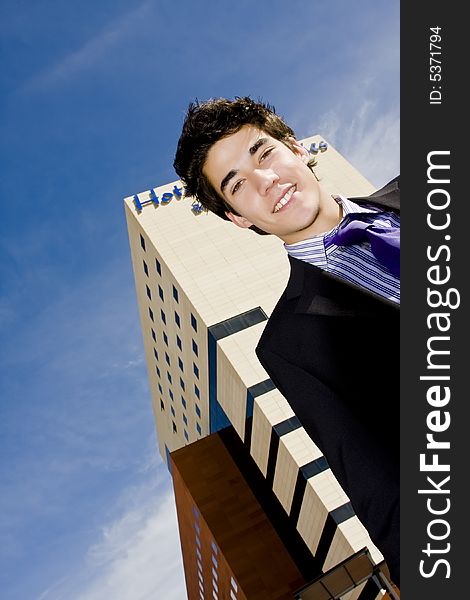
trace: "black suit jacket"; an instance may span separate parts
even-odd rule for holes
[[[306,430],[325,455],[333,472],[350,499],[356,514],[365,526],[374,542],[384,555],[395,583],[399,584],[399,305],[304,262],[290,257],[291,273],[287,286],[267,323],[256,351],[261,363],[279,390],[285,397]],[[370,196],[350,199],[358,203],[372,203],[388,210],[400,211],[399,179],[397,178]]]

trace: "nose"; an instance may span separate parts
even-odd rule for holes
[[[261,195],[267,195],[271,189],[279,180],[279,176],[271,169],[255,169],[254,174],[256,187]]]

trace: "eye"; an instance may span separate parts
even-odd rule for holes
[[[261,155],[259,159],[259,162],[261,162],[271,154],[271,152],[275,149],[272,147],[270,148],[269,148],[264,152]]]
[[[232,189],[232,195],[236,193],[240,188],[242,184],[242,180],[241,180],[237,182]]]

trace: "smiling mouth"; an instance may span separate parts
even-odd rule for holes
[[[296,185],[293,185],[288,189],[284,195],[275,206],[273,212],[276,213],[284,206],[289,202],[293,194],[296,190]]]

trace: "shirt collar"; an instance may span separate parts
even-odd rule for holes
[[[332,196],[335,200],[343,209],[343,218],[347,215],[351,213],[372,213],[379,212],[377,208],[370,205],[364,204],[358,204],[349,199],[344,197],[340,195],[334,195]]]
[[[310,238],[291,244],[283,244],[288,254],[296,258],[301,258],[305,253],[307,249],[311,252],[321,254],[325,250],[325,245],[330,246],[329,240],[336,231],[343,219],[350,213],[372,213],[377,212],[377,208],[362,204],[360,205],[340,195],[332,195],[335,201],[342,207],[343,213],[341,221],[333,228],[327,232],[313,236]],[[326,256],[325,261],[326,264]]]

